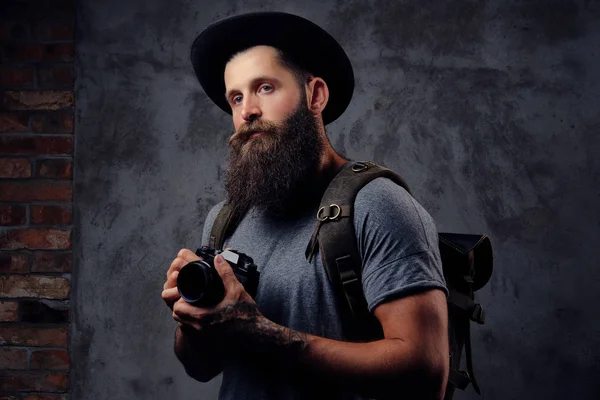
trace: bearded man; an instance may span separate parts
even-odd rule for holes
[[[291,14],[271,12],[244,14],[213,23],[200,34],[192,46],[192,62],[201,86],[216,105],[232,115],[234,130],[229,143],[231,149],[226,180],[227,202],[235,205],[243,217],[236,229],[225,241],[225,246],[252,256],[261,273],[256,295],[252,299],[222,256],[215,257],[215,267],[225,286],[225,298],[215,306],[197,307],[181,299],[176,286],[179,270],[185,265],[200,258],[189,249],[182,249],[169,267],[162,295],[178,324],[175,336],[175,353],[191,377],[204,383],[223,372],[220,399],[341,399],[396,398],[443,399],[449,366],[447,295],[437,243],[437,231],[431,216],[407,191],[386,178],[377,178],[360,190],[354,203],[354,225],[363,265],[362,286],[369,309],[381,324],[384,337],[368,341],[351,341],[338,295],[330,283],[320,257],[305,259],[305,247],[312,234],[320,198],[331,179],[351,162],[333,149],[324,128],[339,117],[349,105],[354,86],[354,74],[346,53],[332,36],[310,21]],[[211,209],[204,224],[203,245],[207,245],[213,223],[225,200]]]

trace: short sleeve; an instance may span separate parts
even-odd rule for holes
[[[440,256],[437,229],[431,216],[405,189],[386,178],[377,178],[360,190],[356,198],[354,222],[360,255],[363,261],[362,280],[363,288],[369,309],[372,313],[376,306],[392,298],[402,297],[427,288],[439,288],[448,296]]]

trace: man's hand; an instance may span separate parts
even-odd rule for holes
[[[222,371],[223,344],[222,337],[204,331],[208,334],[197,334],[197,330],[178,321],[179,327],[176,331],[174,349],[177,356],[185,368],[187,374],[201,382],[207,382],[213,378]],[[201,260],[195,253],[187,249],[181,249],[171,264],[167,274],[167,279],[163,287],[162,298],[172,311],[178,302],[191,306],[181,299],[177,287],[177,278],[182,267],[191,262]]]
[[[162,297],[168,307],[172,310],[175,303],[180,297],[177,287],[177,278],[181,268],[190,262],[202,259],[199,257],[192,251],[187,249],[181,249],[176,257],[171,264],[166,276],[166,281],[163,287]]]
[[[173,318],[181,325],[192,328],[199,332],[208,328],[221,329],[228,333],[234,333],[251,330],[253,326],[261,316],[254,301],[236,277],[230,265],[225,261],[221,255],[217,255],[214,260],[214,265],[223,283],[225,294],[221,302],[211,307],[196,307],[186,302],[178,296],[173,306]],[[193,257],[183,250],[179,253],[186,260]],[[195,254],[190,252],[195,259],[199,259]],[[174,298],[167,295],[168,300]]]

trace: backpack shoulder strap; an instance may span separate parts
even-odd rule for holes
[[[337,290],[343,292],[347,305],[346,310],[349,318],[345,318],[352,326],[351,331],[356,332],[360,338],[366,339],[381,336],[381,328],[377,320],[368,310],[362,287],[362,263],[356,240],[353,218],[354,214],[354,202],[357,194],[366,184],[379,177],[389,178],[410,192],[407,183],[395,172],[371,162],[354,162],[351,166],[344,168],[336,175],[327,188],[321,200],[314,233],[307,247],[305,255],[310,262],[318,244],[321,257],[330,281]]]
[[[449,292],[448,303],[449,338],[450,350],[450,373],[444,400],[451,400],[456,388],[465,390],[470,382],[477,393],[481,394],[473,369],[470,328],[472,321],[481,324],[485,324],[485,313],[482,306],[475,302],[474,292],[486,285],[492,275],[493,265],[493,258],[491,240],[485,235],[446,233],[439,232],[439,244],[440,254],[444,268],[444,275]],[[461,361],[464,349],[467,371],[461,371]]]
[[[368,309],[362,288],[362,264],[354,228],[354,202],[357,194],[367,183],[379,177],[387,177],[411,193],[406,182],[395,172],[371,162],[356,162],[348,168],[342,169],[333,179],[322,197],[313,235],[307,247],[305,255],[310,262],[318,246],[329,280],[337,291],[344,294],[340,297],[346,314],[344,319],[352,340],[370,340],[383,337],[380,324]],[[474,302],[473,292],[486,284],[491,275],[492,268],[491,245],[487,237],[479,235],[466,235],[439,233],[440,250],[444,271],[450,293],[448,301],[449,307],[450,371],[449,382],[444,400],[452,400],[455,388],[464,389],[471,382],[476,392],[481,393],[473,372],[470,337],[470,320],[483,324],[485,316],[482,307]],[[466,352],[467,373],[459,370],[463,345]]]
[[[218,213],[212,227],[209,242],[209,246],[215,249],[222,250],[222,247],[226,238],[234,232],[237,226],[243,217],[243,213],[239,212],[231,203],[226,202]]]

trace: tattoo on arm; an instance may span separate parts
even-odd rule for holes
[[[225,307],[218,312],[206,317],[202,324],[205,326],[219,325],[224,328],[226,332],[237,333],[241,333],[243,347],[250,349],[254,348],[260,351],[266,351],[273,354],[285,354],[288,360],[290,356],[295,359],[300,357],[308,344],[308,335],[279,325],[267,319],[260,313],[255,304],[245,303],[237,303]]]
[[[294,357],[300,357],[308,344],[308,335],[276,324],[263,317],[257,323],[253,337],[255,337],[259,345],[263,345],[276,351],[283,351]]]

